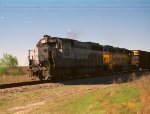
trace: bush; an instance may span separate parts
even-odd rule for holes
[[[10,54],[5,53],[4,55],[3,53],[3,56],[0,60],[0,75],[21,75],[25,74],[25,71],[22,69],[24,68],[18,67],[18,61],[16,57]]]
[[[3,67],[14,67],[18,66],[18,61],[16,57],[11,55],[12,54],[6,54],[8,53],[4,54],[3,53],[3,58],[0,59],[0,66]]]

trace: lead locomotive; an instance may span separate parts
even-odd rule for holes
[[[139,68],[145,69],[149,69],[150,67],[150,63],[148,59],[150,58],[150,53],[142,51],[142,55],[141,56],[141,51],[137,50],[132,51],[122,48],[118,48],[110,46],[103,46],[97,43],[87,42],[81,42],[76,40],[65,38],[53,37],[46,35],[44,35],[42,39],[38,42],[35,49],[31,50],[29,50],[29,75],[32,77],[37,77],[41,80],[60,80],[64,78],[76,77],[77,76],[98,75],[105,73],[128,71]],[[141,64],[141,60],[146,61],[145,64]]]

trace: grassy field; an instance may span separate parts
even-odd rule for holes
[[[114,84],[104,88],[95,88],[95,86],[91,85],[66,85],[51,89],[39,89],[32,91],[3,94],[0,95],[0,113],[20,113],[41,114],[150,114],[150,77],[146,76],[138,80],[133,81],[131,82],[118,84]],[[93,86],[93,88],[87,88],[90,87]],[[84,91],[80,91],[78,90],[83,90]]]

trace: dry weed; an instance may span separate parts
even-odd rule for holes
[[[150,114],[150,77],[146,76],[142,77],[142,79],[140,81],[141,95],[141,99],[142,105],[138,112],[138,114]]]

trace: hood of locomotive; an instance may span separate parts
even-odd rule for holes
[[[47,64],[49,64],[45,62],[48,62],[49,58],[52,56],[52,52],[56,51],[56,49],[54,48],[52,48],[48,46],[44,46],[42,47],[37,47],[33,50],[33,54],[30,56],[32,56],[33,64],[36,65],[42,65],[42,66]]]

